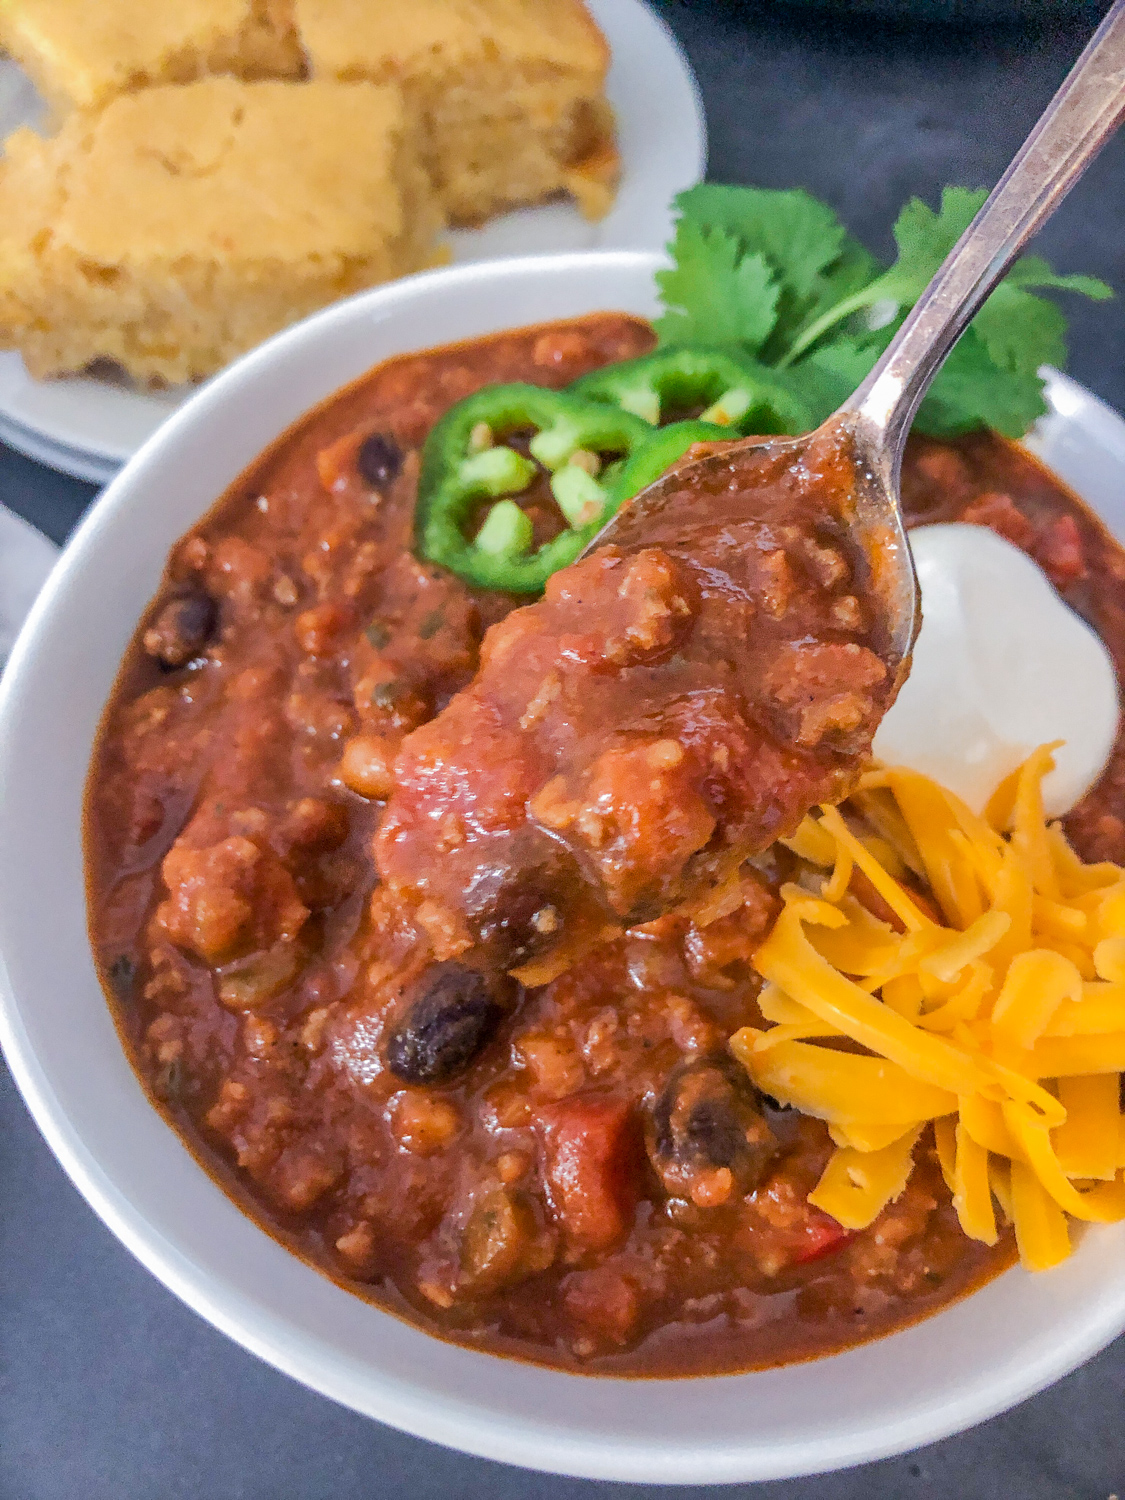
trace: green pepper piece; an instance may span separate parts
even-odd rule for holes
[[[582,527],[596,522],[604,515],[610,500],[609,491],[595,478],[583,469],[568,463],[557,470],[552,478],[551,487],[557,504],[572,527]]]
[[[418,547],[424,555],[478,586],[518,593],[539,593],[551,574],[575,559],[608,516],[609,478],[618,474],[617,463],[608,464],[601,483],[567,460],[579,450],[627,459],[652,433],[638,417],[605,404],[584,401],[570,393],[515,383],[485,388],[455,405],[432,430],[424,447],[415,524]],[[504,436],[529,429],[535,433],[528,447],[536,459],[554,472],[553,484],[570,528],[531,554],[531,525],[516,503],[499,499],[524,490],[537,472],[534,463],[502,444]],[[465,530],[482,499],[497,499],[473,541],[466,539]],[[485,423],[496,446],[476,450],[471,435]]]
[[[488,495],[501,496],[520,492],[528,486],[536,473],[535,465],[507,446],[497,446],[468,455],[458,465],[458,477],[461,484],[470,485]]]
[[[668,410],[704,407],[701,418],[740,432],[752,431],[762,434],[807,431],[813,424],[809,408],[771,369],[725,351],[686,346],[661,349],[647,356],[602,368],[576,380],[568,389],[586,399],[613,404],[656,425]]]
[[[610,502],[613,510],[659,479],[694,443],[732,440],[731,429],[700,420],[686,420],[658,429],[620,468],[610,486]]]
[[[503,499],[492,506],[485,520],[473,541],[474,548],[500,558],[522,556],[530,550],[533,534],[532,522],[523,510],[511,499]]]

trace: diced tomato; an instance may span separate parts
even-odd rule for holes
[[[806,1264],[833,1253],[852,1240],[855,1235],[826,1213],[809,1203],[807,1196],[816,1179],[816,1173],[795,1172],[784,1163],[749,1200],[749,1211],[746,1223],[746,1247],[753,1259],[772,1276],[786,1267]]]
[[[544,1143],[547,1183],[554,1210],[570,1244],[583,1251],[611,1248],[628,1234],[639,1196],[640,1130],[629,1102],[600,1095],[575,1095],[542,1108],[538,1115]]]
[[[792,1257],[792,1264],[804,1264],[814,1261],[837,1251],[854,1238],[854,1232],[846,1229],[828,1215],[816,1209],[809,1209],[809,1217],[804,1227],[805,1244],[796,1250]]]

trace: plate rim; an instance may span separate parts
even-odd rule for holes
[[[145,437],[131,446],[127,439],[83,437],[62,420],[31,422],[18,403],[18,394],[51,385],[29,377],[17,350],[0,350],[0,441],[45,466],[97,484],[107,483],[136,453],[151,434],[206,383],[178,388],[183,397],[162,413],[154,411]],[[678,89],[682,91],[685,114],[676,117],[677,146],[683,156],[681,175],[690,177],[676,192],[701,180],[705,172],[708,152],[707,122],[700,85],[684,48],[664,17],[643,0],[585,0],[602,29],[645,30],[647,48],[659,45],[669,77],[674,71]],[[91,399],[121,401],[121,411],[135,411],[139,423],[143,405],[154,399],[143,392],[119,389],[85,375],[61,377],[74,400],[82,401],[81,382],[92,383]],[[614,228],[618,237],[590,247],[591,254],[622,249],[655,249],[659,247],[632,242],[625,222]],[[614,66],[627,70],[633,54],[618,47],[612,53],[610,83]],[[0,54],[0,69],[10,68],[26,79],[15,61]],[[667,230],[671,227],[671,203],[667,203]],[[582,253],[552,250],[543,254]],[[516,212],[536,212],[536,206]],[[511,256],[527,253],[516,249]],[[606,217],[612,222],[613,208]]]

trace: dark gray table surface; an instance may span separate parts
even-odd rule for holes
[[[533,1474],[448,1452],[363,1419],[304,1389],[235,1346],[175,1300],[119,1246],[66,1181],[4,1072],[0,1082],[0,1500],[357,1500],[361,1497],[585,1499],[598,1492],[629,1497],[700,1495],[700,1490],[601,1485]],[[690,55],[702,85],[710,130],[712,179],[782,187],[802,184],[834,205],[851,228],[878,253],[889,254],[891,223],[904,198],[916,192],[932,202],[943,184],[991,185],[1082,47],[1098,11],[1076,7],[1054,21],[959,30],[887,28],[858,8],[848,15],[700,0],[690,5],[666,0],[660,7]],[[836,1475],[739,1489],[779,1500],[1008,1500],[1102,1500],[1125,1489],[1125,1339],[1066,1380],[1004,1417],[913,1455]],[[1041,247],[1062,269],[1097,273],[1125,292],[1125,137],[1110,146],[1041,238]],[[45,470],[0,445],[0,498],[62,542],[94,493],[92,487]],[[1111,404],[1125,408],[1125,298],[1117,304],[1073,307],[1071,371]]]

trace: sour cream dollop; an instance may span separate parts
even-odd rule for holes
[[[1119,704],[1114,665],[1100,638],[1059,597],[1038,565],[1020,550],[985,527],[963,524],[941,524],[915,529],[910,538],[922,595],[922,624],[909,677],[874,738],[873,752],[885,764],[903,765],[929,775],[958,794],[975,811],[981,811],[995,787],[1040,744],[1060,740],[1055,769],[1043,782],[1046,813],[1058,817],[1070,809],[1099,777],[1111,752],[1118,724]]]

